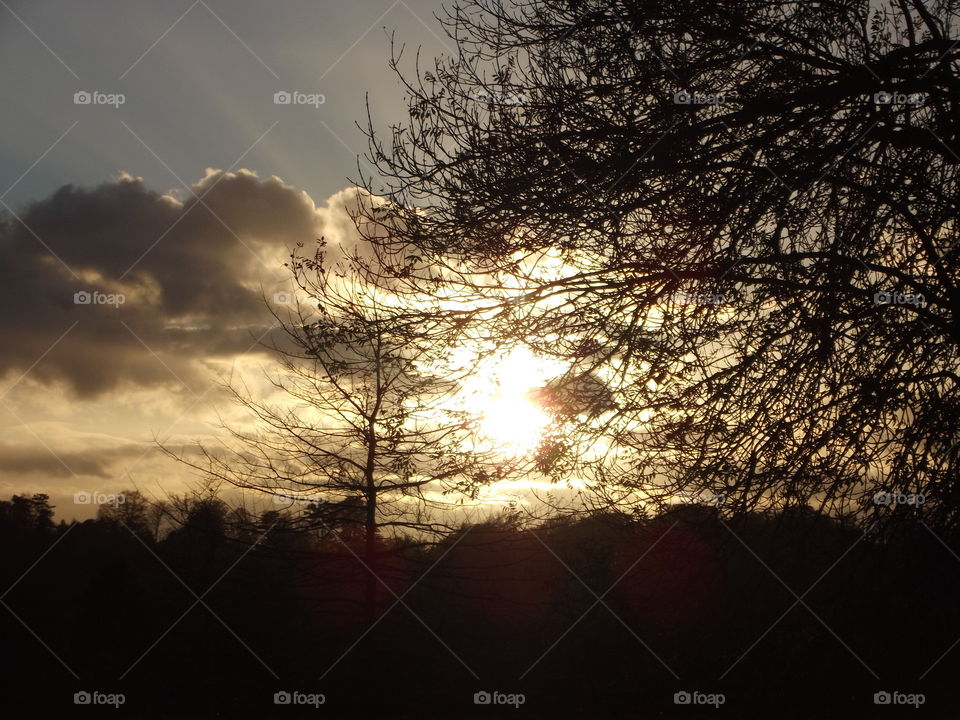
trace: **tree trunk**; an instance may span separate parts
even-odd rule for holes
[[[368,483],[368,491],[366,507],[364,556],[365,572],[364,623],[368,625],[374,623],[376,612],[377,590],[378,578],[376,538],[377,529],[376,514],[376,506],[377,500],[375,490],[371,489]]]

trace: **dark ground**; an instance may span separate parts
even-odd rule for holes
[[[960,549],[960,538],[932,532],[908,514],[884,539],[800,512],[722,522],[713,509],[687,506],[645,521],[600,517],[551,523],[523,531],[509,520],[470,528],[434,548],[382,548],[376,571],[390,587],[379,586],[378,613],[387,613],[367,632],[362,609],[363,568],[339,540],[295,534],[279,523],[259,546],[249,547],[265,527],[233,525],[220,509],[196,506],[185,524],[156,542],[149,532],[104,519],[55,528],[43,510],[22,501],[4,504],[0,516],[0,561],[4,608],[0,616],[3,668],[2,700],[6,717],[257,718],[712,718],[954,718],[960,710],[960,646],[960,561],[946,546]],[[78,691],[124,694],[123,707],[74,705]],[[874,705],[875,692],[923,693],[921,707]],[[475,692],[523,693],[523,706],[474,705]],[[275,692],[323,693],[321,706],[274,705]],[[676,705],[673,694],[683,691],[723,695],[723,706]],[[349,528],[341,530],[348,546],[354,542]]]

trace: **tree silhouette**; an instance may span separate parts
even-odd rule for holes
[[[36,493],[31,496],[21,495],[13,495],[9,501],[0,501],[0,526],[17,531],[36,531],[44,533],[53,531],[54,527],[53,521],[54,507],[50,505],[48,495],[44,493]]]
[[[200,462],[183,453],[175,457],[201,471],[210,485],[226,482],[234,487],[270,494],[275,502],[294,516],[290,527],[338,540],[360,563],[364,586],[364,614],[369,622],[375,616],[377,592],[391,539],[403,536],[408,543],[430,542],[454,529],[455,517],[437,510],[451,508],[477,485],[503,476],[507,468],[489,453],[477,452],[472,441],[474,417],[451,401],[467,368],[449,363],[449,350],[435,343],[421,315],[396,304],[380,289],[366,286],[357,269],[358,258],[340,247],[328,252],[321,238],[314,256],[292,255],[290,266],[301,297],[285,314],[277,308],[275,316],[285,332],[285,342],[271,345],[280,369],[266,375],[272,391],[279,391],[280,401],[257,398],[244,381],[227,383],[233,397],[254,419],[253,429],[225,425],[229,438],[225,452],[202,447]]]
[[[568,380],[587,377],[604,381],[611,397],[603,412],[558,412],[559,432],[543,449],[542,468],[564,478],[577,470],[592,477],[605,502],[647,504],[686,494],[722,499],[730,509],[810,504],[827,512],[896,517],[889,505],[872,503],[875,492],[923,494],[927,502],[899,508],[941,527],[956,525],[960,436],[958,186],[960,160],[957,1],[901,0],[894,2],[647,1],[471,0],[449,11],[445,24],[462,51],[404,79],[409,95],[408,119],[383,136],[369,122],[370,158],[384,178],[364,185],[389,201],[357,219],[379,253],[373,275],[400,282],[409,293],[463,297],[463,308],[450,311],[451,329],[479,321],[496,334],[570,361]],[[580,450],[602,435],[610,451],[588,456]]]
[[[124,525],[129,530],[154,541],[159,540],[161,527],[167,509],[164,503],[151,501],[137,490],[129,490],[122,493],[117,497],[122,498],[122,502],[112,502],[98,506],[97,519]]]

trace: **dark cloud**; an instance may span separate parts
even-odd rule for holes
[[[114,463],[124,460],[135,460],[152,449],[138,444],[131,443],[112,448],[95,448],[87,450],[54,453],[44,447],[25,447],[9,445],[0,445],[0,466],[7,477],[18,476],[41,475],[48,478],[82,476],[105,478],[112,477],[111,469]]]
[[[212,170],[192,188],[195,196],[184,201],[148,189],[141,180],[128,177],[90,189],[67,186],[17,212],[23,222],[8,214],[0,215],[0,372],[11,379],[42,357],[29,376],[45,382],[65,381],[78,395],[91,396],[128,382],[143,385],[177,383],[176,375],[189,384],[196,376],[198,360],[246,352],[273,322],[263,303],[262,292],[270,297],[286,274],[282,266],[287,250],[299,242],[311,243],[325,221],[309,196],[275,178],[261,179],[246,170],[228,174]],[[76,304],[75,293],[101,293],[88,304]],[[123,304],[98,304],[96,300],[117,300],[123,294]]]

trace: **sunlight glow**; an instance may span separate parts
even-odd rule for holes
[[[505,454],[521,454],[533,450],[537,445],[544,430],[550,422],[549,416],[525,396],[507,395],[494,395],[483,410],[480,432]]]
[[[485,364],[473,377],[465,391],[467,406],[478,414],[481,440],[504,455],[513,456],[524,454],[535,449],[551,420],[550,415],[538,405],[532,392],[564,371],[563,363],[537,357],[527,349],[515,349],[503,357]]]

